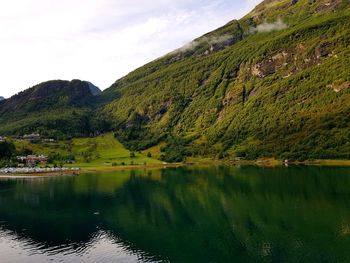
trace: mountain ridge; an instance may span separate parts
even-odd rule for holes
[[[75,135],[75,131],[80,135],[86,134],[84,130],[88,127],[83,123],[88,121],[87,116],[91,110],[90,106],[93,102],[94,93],[98,94],[99,89],[89,82],[78,80],[67,81],[63,80],[52,80],[41,83],[19,93],[2,102],[0,106],[0,120],[2,124],[1,128],[4,133],[11,134],[21,134],[31,132],[40,132],[43,134],[50,134],[52,131],[59,130],[53,134],[63,136],[66,132],[70,136]],[[70,131],[72,126],[74,131]]]
[[[301,1],[264,1],[249,14],[237,22],[232,22],[241,37],[239,41],[234,41],[217,49],[211,47],[209,41],[194,45],[196,49],[188,54],[181,49],[171,53],[134,71],[114,84],[104,94],[115,94],[115,99],[104,107],[102,115],[109,115],[114,123],[114,128],[120,130],[118,136],[127,146],[143,149],[164,141],[174,141],[168,136],[177,138],[173,144],[187,145],[185,152],[189,155],[243,156],[249,158],[256,158],[260,156],[272,156],[280,158],[348,158],[349,149],[330,150],[328,144],[340,144],[337,140],[346,141],[349,126],[341,128],[341,138],[334,139],[327,127],[329,119],[336,118],[345,126],[342,116],[347,116],[348,104],[346,98],[348,90],[348,77],[346,65],[349,59],[347,29],[349,18],[349,1],[321,1],[313,2]],[[303,117],[295,103],[305,103],[308,96],[313,97],[315,109],[307,109],[311,114]],[[329,107],[331,99],[339,95],[339,88],[343,96],[331,111],[334,115],[322,109],[322,118],[311,112]],[[306,78],[318,84],[314,90],[307,90]],[[215,33],[225,31],[230,23],[216,31],[206,34],[206,38],[212,34],[216,37],[221,37]],[[315,139],[319,137],[326,137],[324,144],[316,148]],[[312,125],[316,125],[322,134],[313,135]],[[337,63],[341,70],[330,73],[329,69],[335,68]],[[293,146],[293,136],[297,136],[300,141]],[[278,109],[277,101],[282,101],[284,108]],[[298,85],[304,87],[297,97]],[[329,79],[320,78],[319,73],[329,77]],[[284,93],[291,97],[291,101],[286,100]],[[340,100],[345,100],[347,104],[341,104]],[[334,34],[338,27],[340,34]],[[322,91],[323,96],[316,95]]]

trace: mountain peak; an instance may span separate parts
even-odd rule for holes
[[[10,98],[5,100],[0,103],[0,112],[1,132],[4,134],[19,134],[37,132],[41,134],[50,134],[50,136],[66,136],[66,134],[79,136],[86,135],[89,131],[88,121],[86,121],[90,106],[94,103],[94,94],[98,93],[98,88],[86,81],[76,80],[69,81],[65,80],[51,80],[34,86],[15,95]],[[16,122],[16,128],[13,130],[12,122]]]
[[[334,11],[335,10],[340,9],[342,5],[348,5],[347,1],[339,0],[321,0],[317,1],[295,0],[265,0],[259,4],[246,16],[241,20],[252,19],[255,24],[259,24],[268,21],[272,21],[278,19],[284,18],[291,21],[295,21],[297,23],[304,19],[308,19],[311,16]]]
[[[34,86],[17,94],[6,100],[0,109],[0,116],[5,112],[19,111],[24,112],[33,112],[56,108],[60,108],[86,105],[90,103],[94,93],[97,93],[96,87],[84,81],[78,80],[67,81],[65,80],[50,80]]]

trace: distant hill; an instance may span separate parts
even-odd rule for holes
[[[1,96],[0,97],[0,101],[5,100],[5,98]]]
[[[88,83],[80,81],[66,82],[51,82],[41,84],[0,103],[0,134],[18,134],[31,131],[66,136],[85,135],[113,130],[120,141],[130,149],[141,150],[156,146],[162,149],[162,158],[167,161],[181,161],[187,156],[226,158],[243,157],[247,159],[266,157],[294,160],[337,158],[350,159],[350,2],[346,0],[265,0],[242,19],[232,21],[221,27],[162,57],[139,68],[117,81],[108,89],[100,93]]]
[[[88,82],[77,80],[70,81],[54,80],[39,84],[31,88],[19,93],[4,101],[0,106],[0,121],[2,124],[0,128],[0,133],[11,134],[21,134],[35,131],[44,134],[67,136],[74,136],[80,134],[89,134],[88,117],[94,94],[98,92],[98,88]]]

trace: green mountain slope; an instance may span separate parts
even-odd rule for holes
[[[113,121],[114,128],[119,130],[118,136],[126,145],[139,149],[147,148],[162,141],[168,142],[168,155],[178,150],[183,154],[193,155],[242,156],[249,158],[264,156],[293,159],[322,158],[350,158],[350,98],[350,68],[350,16],[349,1],[306,1],[275,0],[265,1],[240,21],[234,21],[178,50],[140,68],[119,80],[109,89],[104,92],[102,96],[115,99],[103,108],[100,115]]]
[[[90,107],[93,101],[93,94],[98,94],[98,89],[88,82],[77,80],[69,81],[55,80],[42,83],[24,91],[6,100],[0,102],[0,134],[22,134],[32,132],[37,132],[49,136],[61,137],[85,135],[90,133],[89,121]]]

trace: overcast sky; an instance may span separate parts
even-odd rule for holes
[[[109,87],[114,81],[140,66],[175,49],[180,47],[197,37],[220,26],[233,19],[242,17],[256,5],[261,0],[103,0],[0,0],[0,65],[1,75],[0,96],[8,97],[43,81],[54,79],[80,79],[90,81],[102,89]]]

